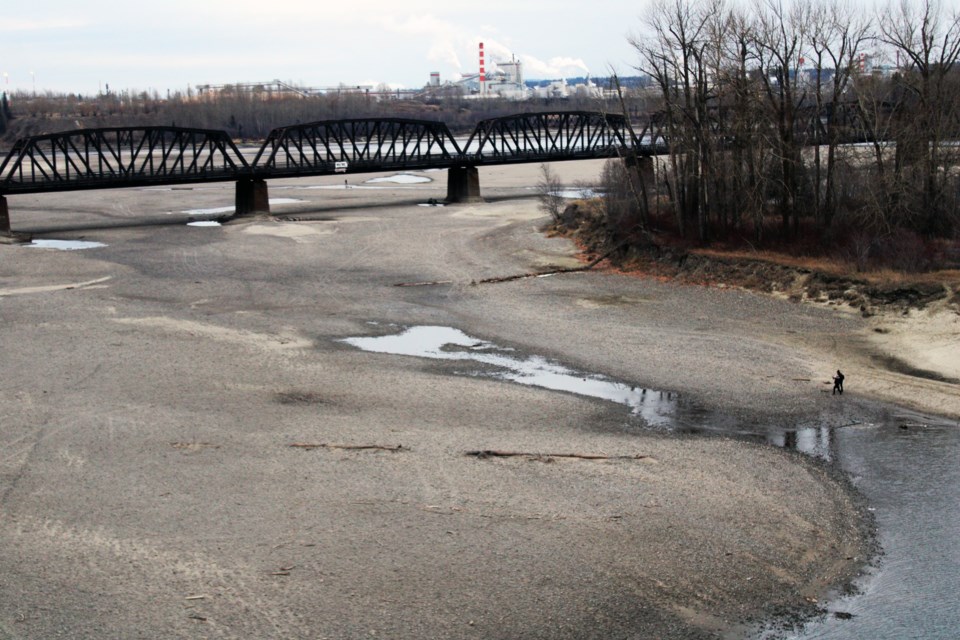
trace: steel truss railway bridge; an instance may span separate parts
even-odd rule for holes
[[[654,144],[637,141],[623,116],[591,112],[576,111],[523,114],[481,121],[462,147],[443,122],[396,118],[320,121],[274,129],[254,156],[245,156],[225,131],[176,127],[138,127],[79,130],[41,135],[19,140],[0,165],[0,232],[10,232],[6,196],[64,191],[153,186],[228,181],[236,182],[236,215],[269,211],[267,180],[273,179],[403,170],[448,169],[448,201],[459,202],[480,200],[478,166],[604,158],[638,151],[647,157],[656,151]]]
[[[267,180],[273,179],[404,170],[448,169],[447,202],[479,201],[480,197],[478,166],[626,157],[652,168],[652,156],[669,152],[669,142],[659,116],[653,116],[641,127],[634,127],[621,115],[582,111],[521,113],[479,122],[462,147],[443,122],[400,118],[377,118],[319,121],[274,129],[256,153],[244,154],[225,131],[175,127],[139,127],[88,129],[47,134],[18,140],[0,165],[0,233],[10,233],[7,195],[229,181],[236,182],[235,214],[269,212]],[[858,110],[850,105],[825,105],[826,109],[802,108],[794,125],[801,144],[822,144],[827,135],[825,125],[828,120],[841,129],[844,142],[862,142]],[[729,116],[717,107],[707,117],[718,126]]]

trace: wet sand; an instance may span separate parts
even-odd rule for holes
[[[680,395],[733,421],[775,416],[841,416],[858,401],[858,374],[848,373],[850,394],[841,401],[821,392],[815,380],[836,368],[825,343],[861,340],[865,322],[854,316],[737,291],[682,287],[598,271],[477,286],[482,279],[577,263],[573,247],[565,240],[546,238],[531,190],[538,178],[535,165],[482,172],[485,205],[419,207],[446,192],[443,172],[429,185],[331,190],[341,179],[271,182],[271,197],[296,200],[274,207],[274,217],[235,221],[223,227],[187,227],[188,210],[230,204],[232,185],[173,191],[141,190],[10,198],[13,228],[48,237],[103,242],[106,248],[60,252],[0,245],[0,347],[3,353],[0,443],[0,638],[100,637],[681,638],[742,637],[749,621],[800,608],[857,570],[868,551],[863,504],[834,470],[794,453],[742,441],[651,433],[623,405],[486,378],[464,363],[359,351],[341,339],[394,334],[410,326],[440,325],[569,367]],[[486,449],[516,452],[602,454],[612,459],[522,457],[477,459],[464,453]],[[556,164],[568,181],[597,176],[599,162]]]

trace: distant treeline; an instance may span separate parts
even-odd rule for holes
[[[6,97],[7,115],[0,122],[0,138],[3,148],[9,148],[17,138],[72,129],[117,126],[169,125],[224,130],[236,139],[259,140],[278,127],[321,120],[375,117],[402,117],[444,121],[455,134],[469,133],[480,120],[525,112],[555,110],[621,110],[620,102],[578,97],[516,101],[497,99],[470,99],[457,95],[434,96],[417,99],[385,99],[346,91],[306,97],[289,94],[271,95],[242,92],[204,96],[176,93],[167,98],[146,91],[134,94],[126,92],[90,96],[47,93],[35,96],[21,91]],[[651,107],[646,98],[638,95],[627,98],[628,108],[637,115],[646,113]]]

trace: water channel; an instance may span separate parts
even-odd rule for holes
[[[484,376],[622,403],[649,428],[678,432],[728,435],[792,449],[840,466],[865,497],[876,518],[882,554],[858,583],[856,595],[834,597],[826,604],[824,614],[796,632],[773,627],[757,631],[757,638],[873,640],[954,639],[960,636],[960,424],[893,408],[859,404],[841,416],[820,416],[817,420],[790,428],[760,424],[745,425],[682,401],[676,394],[635,386],[598,375],[575,371],[540,356],[529,356],[470,336],[452,327],[409,327],[391,335],[349,338],[342,341],[365,351],[473,363],[464,375]]]
[[[882,553],[877,567],[860,581],[858,595],[831,600],[827,608],[834,613],[807,625],[802,632],[787,637],[794,639],[944,639],[960,637],[960,482],[960,429],[956,423],[894,410],[871,427],[835,429],[832,435],[835,462],[849,474],[876,516]]]

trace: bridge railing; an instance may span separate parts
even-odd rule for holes
[[[620,115],[578,111],[529,113],[480,121],[464,147],[464,156],[480,164],[487,162],[522,162],[583,157],[600,157],[616,155],[634,144],[625,118]]]
[[[249,165],[229,136],[224,131],[173,127],[136,127],[79,130],[36,136],[18,141],[0,166],[0,189],[4,192],[48,191],[143,185],[159,183],[228,180],[248,171]]]
[[[252,164],[254,171],[262,175],[293,175],[343,172],[397,168],[420,168],[446,166],[458,161],[463,154],[445,123],[434,121],[394,118],[388,119],[368,119],[321,121],[279,128],[271,132]]]

